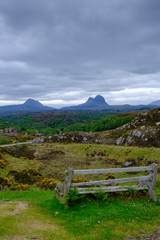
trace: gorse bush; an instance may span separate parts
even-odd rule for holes
[[[44,190],[49,190],[47,189],[53,190],[56,186],[57,183],[62,183],[58,180],[55,180],[47,178],[42,179],[39,183],[38,181],[36,185],[40,188]]]
[[[8,177],[0,177],[0,188],[2,189],[6,187],[8,188],[9,187],[13,184],[12,183]]]
[[[14,139],[20,142],[25,142],[31,140],[35,138],[35,136],[31,135],[25,135],[27,136],[23,135],[20,135],[18,136]]]
[[[7,165],[8,161],[8,160],[4,158],[4,156],[0,151],[0,168],[3,168]]]
[[[22,183],[18,184],[13,184],[10,186],[10,190],[21,191],[21,190],[24,191],[29,191],[30,190],[30,186],[22,184]]]
[[[31,185],[41,180],[42,179],[42,175],[35,169],[22,169],[21,171],[11,170],[9,173],[9,175],[13,176],[16,182],[26,184],[31,184]]]
[[[0,168],[4,168],[6,164],[6,162],[5,161],[1,159],[0,162]]]
[[[106,180],[111,179],[115,179],[115,178],[114,174],[108,173],[110,174],[106,174],[108,175],[103,179]]]
[[[72,180],[72,184],[73,183],[85,182],[88,181],[84,178],[73,178]]]

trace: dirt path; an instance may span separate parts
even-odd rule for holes
[[[63,232],[63,228],[56,226],[53,222],[53,218],[50,218],[41,212],[40,210],[26,202],[18,201],[0,201],[0,239],[3,240],[29,240],[33,239],[42,240],[47,240],[58,239],[54,237],[60,234],[59,233]]]
[[[2,145],[0,145],[0,149],[2,147],[4,147],[17,146],[18,145],[31,144],[32,142],[33,141],[30,141],[26,142],[22,142],[10,144]]]
[[[160,229],[156,229],[154,233],[152,234],[146,234],[146,236],[145,237],[138,239],[141,240],[160,240]],[[137,238],[136,239],[132,238],[129,238],[125,240],[136,240]]]

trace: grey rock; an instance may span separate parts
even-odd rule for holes
[[[140,131],[136,130],[135,129],[132,133],[133,136],[141,137],[142,135],[142,133]]]
[[[85,137],[83,137],[83,141],[87,142],[85,141],[89,140]]]
[[[116,140],[116,144],[119,145],[123,144],[124,140],[124,138],[122,136],[120,137]]]

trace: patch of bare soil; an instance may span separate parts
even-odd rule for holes
[[[32,215],[21,219],[23,220],[19,222],[18,221],[17,225],[19,229],[23,232],[25,232],[25,235],[18,235],[18,234],[12,237],[2,238],[0,236],[0,239],[5,240],[44,240],[44,239],[41,234],[41,231],[45,230],[52,231],[57,229],[53,223],[48,220],[44,222],[44,221],[36,219],[34,215]],[[25,202],[7,201],[1,201],[0,204],[0,215],[2,211],[4,217],[9,216],[15,216],[19,215],[26,210],[30,210],[30,206]],[[38,237],[35,233],[35,231],[38,231],[39,232]]]
[[[32,220],[28,220],[30,221],[24,223],[20,223],[20,227],[23,228],[27,225],[28,227],[29,225],[30,230],[46,230],[50,229],[54,230],[55,228],[55,226],[53,224],[45,223],[39,220],[35,220],[36,219]]]
[[[28,208],[28,204],[24,202],[17,202],[15,206],[15,208],[12,212],[11,211],[9,215],[16,215],[22,212],[23,211],[24,211]]]
[[[146,237],[144,233],[144,237],[138,239],[143,240],[160,240],[160,229],[156,229],[154,233],[150,234],[148,233],[147,232]],[[135,238],[127,238],[129,239],[125,239],[128,240],[135,240]]]
[[[19,235],[15,236],[12,238],[6,238],[1,240],[43,240],[43,238],[35,236],[36,237],[30,236],[25,236],[27,237],[23,236],[17,236]]]
[[[3,210],[4,208],[4,214],[5,216],[9,216],[13,215],[11,216],[17,215],[24,211],[28,208],[28,204],[24,202],[18,202],[10,201],[8,202],[1,202],[0,205],[0,210]]]

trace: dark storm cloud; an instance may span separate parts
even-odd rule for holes
[[[110,1],[106,0],[26,0],[2,0],[0,3],[0,79],[1,87],[0,89],[1,99],[6,100],[24,100],[30,97],[53,104],[53,100],[64,100],[63,104],[67,101],[75,101],[77,98],[82,101],[91,95],[102,94],[106,97],[108,96],[113,103],[119,100],[122,102],[127,102],[132,93],[127,94],[125,89],[133,89],[134,94],[137,88],[137,101],[144,98],[143,90],[139,91],[138,89],[160,89],[159,77],[160,47],[160,32],[159,28],[160,20],[160,0],[114,0]],[[151,91],[153,99],[158,96],[158,90]],[[135,96],[129,101],[133,103],[136,102]],[[145,102],[150,101],[150,97],[145,97]],[[122,96],[116,95],[116,99],[114,92]]]

